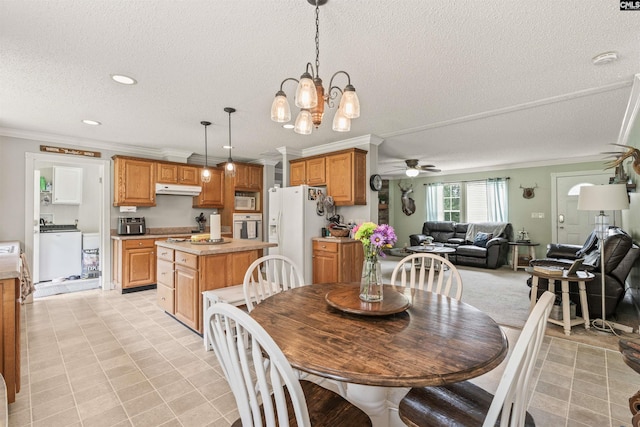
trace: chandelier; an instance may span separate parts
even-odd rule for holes
[[[301,75],[300,79],[290,78],[283,80],[273,102],[271,110],[271,119],[276,122],[285,123],[291,121],[291,111],[283,86],[286,81],[294,81],[298,83],[295,95],[295,105],[301,109],[295,121],[294,131],[299,134],[311,135],[312,127],[318,128],[322,122],[325,102],[329,108],[334,108],[334,101],[340,95],[338,106],[333,122],[332,129],[339,132],[346,132],[350,130],[351,120],[360,117],[360,105],[355,89],[351,84],[349,74],[344,71],[338,71],[331,77],[328,90],[325,92],[319,73],[319,6],[323,4],[328,0],[307,0],[310,4],[315,5],[315,23],[316,33],[315,40],[316,52],[315,69],[313,64],[307,63],[305,72]],[[344,74],[347,79],[347,85],[342,89],[333,85],[334,78],[340,74]]]

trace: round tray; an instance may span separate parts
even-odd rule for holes
[[[230,240],[221,239],[219,240],[208,240],[192,241],[189,243],[196,245],[214,245],[226,243],[230,243]]]
[[[394,286],[383,286],[383,300],[380,302],[368,302],[362,301],[359,297],[359,287],[354,287],[346,289],[336,289],[329,292],[325,295],[325,299],[329,305],[339,310],[349,313],[370,316],[382,316],[394,314],[402,312],[409,308],[411,305],[408,298],[403,294],[395,290]]]

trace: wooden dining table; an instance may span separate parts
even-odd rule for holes
[[[259,322],[279,346],[293,367],[318,376],[347,383],[347,398],[366,412],[376,426],[390,425],[387,395],[390,387],[414,387],[439,385],[466,380],[483,374],[497,367],[507,355],[508,343],[503,331],[490,316],[463,302],[426,291],[384,285],[384,303],[405,299],[410,306],[388,315],[380,303],[350,302],[344,305],[335,303],[334,295],[358,295],[360,283],[328,283],[309,285],[279,293],[264,300],[251,311],[250,315]]]

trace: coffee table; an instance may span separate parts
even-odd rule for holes
[[[455,248],[445,246],[431,245],[425,245],[423,246],[411,246],[407,248],[407,251],[413,253],[432,253],[444,256],[444,258],[448,260],[448,255],[456,252]]]

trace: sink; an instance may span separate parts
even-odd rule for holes
[[[17,246],[15,245],[0,245],[0,255],[7,254],[12,254],[17,253]]]

